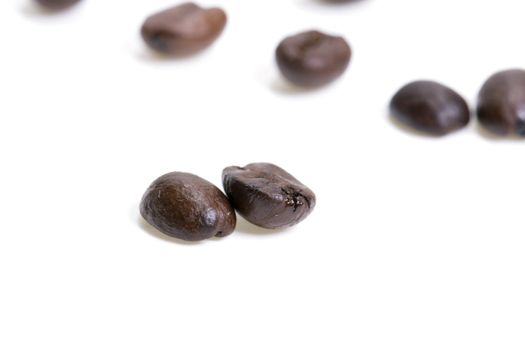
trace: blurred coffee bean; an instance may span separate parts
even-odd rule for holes
[[[221,9],[217,8],[204,9],[193,3],[186,3],[163,11],[153,15],[146,19],[141,31],[145,42],[154,50],[167,54],[175,56],[183,56],[190,55],[202,50],[210,45],[216,40],[223,30],[227,21],[226,13]]]
[[[318,31],[308,31],[285,38],[278,46],[276,50],[276,58],[278,67],[285,78],[294,84],[304,87],[316,87],[324,85],[334,80],[343,74],[349,64],[351,56],[351,50],[344,38],[325,34]]]
[[[515,134],[516,135],[525,136],[525,71],[520,69],[513,69],[500,72],[495,74],[488,79],[482,87],[478,97],[477,113],[480,124],[488,130],[496,134],[503,135]]]
[[[140,207],[141,214],[146,221],[163,233],[187,241],[197,241],[215,237],[224,237],[233,232],[236,224],[236,215],[226,196],[215,186],[209,182],[195,175],[179,172],[172,172],[160,177],[151,184],[143,196]]]
[[[444,135],[465,127],[469,123],[470,117],[470,110],[465,100],[457,93],[451,89],[436,82],[430,81],[415,81],[404,86],[393,97],[390,104],[390,112],[393,117],[403,124],[420,131],[426,133],[439,136]]]
[[[64,9],[73,5],[79,2],[81,0],[37,0],[35,1],[44,7],[53,10],[59,10]]]
[[[245,219],[254,224],[266,228],[275,229],[290,226],[298,223],[307,217],[314,208],[316,200],[314,193],[308,188],[284,170],[272,164],[266,163],[255,163],[242,167],[232,166],[223,170],[223,186],[233,206]]]

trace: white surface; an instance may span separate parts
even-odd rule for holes
[[[404,132],[390,123],[385,112],[389,98],[401,85],[418,78],[436,79],[454,88],[472,102],[482,82],[496,70],[524,65],[523,6],[519,0],[477,1],[365,0],[357,5],[331,6],[313,0],[205,1],[201,4],[220,4],[229,12],[229,26],[213,47],[198,57],[181,61],[159,60],[145,48],[137,33],[144,17],[174,3],[167,0],[129,1],[85,1],[81,6],[59,15],[42,15],[25,0],[0,1],[0,94],[0,145],[3,167],[0,177],[0,349],[31,349],[262,349],[393,349],[408,350],[523,349],[525,345],[525,234],[523,224],[524,145],[518,140],[496,140],[482,136],[475,126],[440,140]],[[256,161],[270,161],[285,168],[318,193],[317,210],[299,226],[281,233],[256,234],[245,223],[229,238],[188,245],[151,234],[140,225],[137,206],[144,190],[159,175],[176,170],[192,172],[219,185],[222,168]],[[308,93],[293,92],[280,81],[273,62],[273,50],[282,37],[311,27],[345,35],[354,49],[353,61],[343,79],[325,89]]]

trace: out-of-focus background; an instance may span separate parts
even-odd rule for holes
[[[44,14],[28,0],[0,1],[0,156],[0,348],[8,350],[29,349],[252,349],[410,350],[523,349],[525,320],[525,247],[524,210],[525,146],[521,140],[496,139],[480,131],[474,121],[468,128],[445,138],[426,138],[393,125],[387,115],[388,100],[401,85],[418,78],[434,79],[455,89],[473,104],[478,90],[489,75],[501,69],[524,66],[523,3],[514,0],[480,1],[363,0],[354,4],[331,5],[317,0],[199,1],[203,5],[221,5],[229,15],[229,24],[220,39],[206,52],[186,60],[161,59],[146,48],[137,32],[146,16],[177,3],[173,1],[87,0],[62,14]],[[285,232],[265,233],[240,220],[238,231],[228,238],[186,245],[156,233],[139,219],[138,204],[145,189],[158,176],[174,170],[192,172],[220,186],[223,167],[261,161],[272,162],[288,170],[317,193],[318,206],[308,220]],[[321,90],[307,92],[295,90],[282,81],[274,65],[274,48],[283,37],[312,27],[347,37],[355,53],[349,69],[339,81]]]

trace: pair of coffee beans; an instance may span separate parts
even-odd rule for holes
[[[448,87],[432,81],[416,81],[404,86],[395,94],[390,103],[390,114],[401,123],[419,131],[429,134],[439,136],[445,135],[463,128],[469,123],[471,114],[467,103],[464,98]],[[486,81],[479,92],[476,112],[480,125],[492,133],[504,136],[513,135],[525,136],[525,70],[513,69],[496,73]]]
[[[227,22],[227,16],[224,10],[216,7],[210,8],[203,8],[194,3],[187,2],[162,11],[152,15],[146,19],[141,29],[141,35],[148,46],[155,51],[175,57],[182,57],[195,54],[210,46],[222,34]],[[288,37],[281,41],[276,50],[276,59],[279,70],[286,79],[295,85],[306,88],[316,88],[331,82],[343,74],[349,64],[351,57],[351,49],[345,39],[339,36],[333,36],[315,30],[311,30]],[[36,0],[45,7],[56,10],[68,7],[81,0]]]
[[[226,195],[218,188],[211,183],[195,175],[181,172],[174,172],[163,175],[154,181],[144,193],[140,206],[140,213],[146,221],[163,233],[187,241],[199,241],[214,237],[225,237],[234,231],[236,224],[235,210],[248,221],[258,226],[271,229],[285,228],[297,224],[308,216],[315,207],[316,198],[313,192],[290,174],[278,166],[268,163],[253,163],[243,167],[232,166],[224,169],[222,176],[223,184]]]
[[[147,18],[141,29],[142,37],[149,47],[156,51],[173,56],[186,56],[194,54],[210,46],[220,35],[224,29],[227,21],[227,16],[224,10],[217,8],[203,8],[193,3],[185,3],[155,14]],[[351,58],[351,49],[347,42],[341,37],[325,34],[318,31],[307,31],[286,38],[279,44],[276,50],[276,59],[278,67],[285,78],[296,85],[309,88],[322,86],[336,79],[346,70]]]

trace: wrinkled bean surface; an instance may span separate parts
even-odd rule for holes
[[[525,136],[525,70],[514,69],[500,72],[490,77],[482,87],[478,97],[477,113],[480,124],[488,130],[496,134],[505,135],[513,134]]]
[[[145,42],[154,50],[167,54],[175,56],[183,56],[190,55],[202,50],[207,47],[215,41],[224,29],[227,19],[225,12],[221,9],[215,8],[204,9],[193,3],[186,3],[163,11],[153,15],[145,20],[141,31]]]
[[[285,38],[278,46],[276,50],[276,59],[278,67],[285,78],[294,84],[304,87],[317,87],[328,83],[334,80],[343,74],[349,64],[351,56],[351,50],[344,38],[325,34],[318,31],[308,31]]]
[[[298,223],[307,217],[314,208],[316,200],[314,193],[286,171],[272,164],[266,163],[255,163],[242,167],[232,166],[223,170],[223,183],[225,191],[234,207],[245,219],[254,224],[266,228],[275,229],[290,226]]]
[[[197,241],[207,239],[215,236],[220,237],[226,236],[233,232],[236,222],[235,213],[226,196],[215,186],[209,182],[195,175],[179,172],[172,172],[160,177],[151,184],[143,196],[140,207],[141,214],[147,222],[165,234],[188,241]]]
[[[470,110],[465,100],[457,93],[451,89],[436,82],[430,81],[417,81],[406,85],[397,92],[392,99],[390,105],[390,109],[391,115],[401,123],[419,131],[437,136],[447,134],[462,128],[466,126],[470,119]]]

